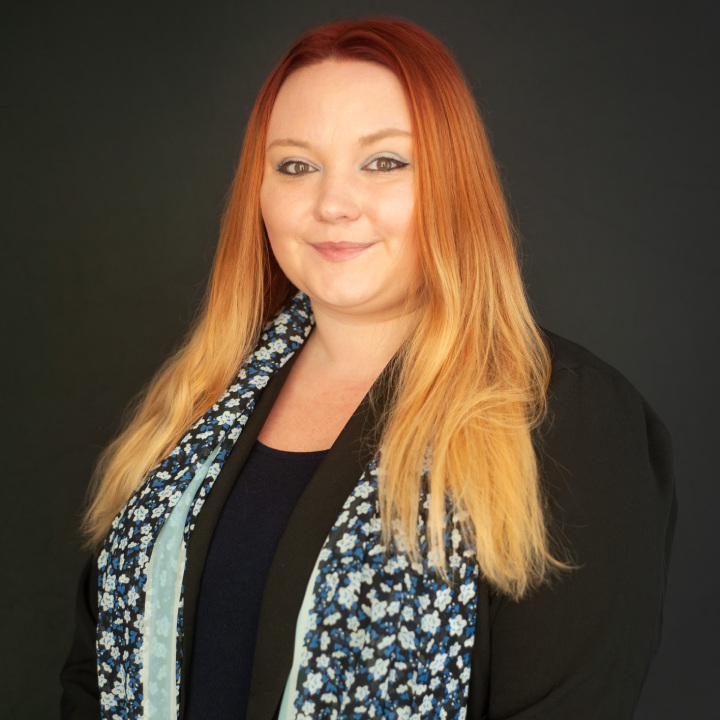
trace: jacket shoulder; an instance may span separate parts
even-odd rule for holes
[[[596,411],[612,407],[617,413],[624,404],[626,410],[633,408],[646,416],[657,419],[656,415],[645,399],[628,378],[617,369],[597,356],[588,349],[577,343],[542,328],[543,335],[551,357],[551,373],[548,394],[549,407],[551,411],[564,405],[569,401],[582,399],[583,403],[589,406],[594,406]]]
[[[582,718],[588,720],[631,717],[651,659],[659,641],[663,593],[676,513],[670,446],[666,431],[637,390],[620,372],[576,343],[543,330],[552,359],[552,372],[548,393],[548,414],[536,437],[540,473],[549,537],[555,555],[570,566],[518,603],[496,596],[485,610],[486,625],[479,623],[480,632],[486,633],[489,658],[485,661],[492,679],[487,703],[489,717],[518,718]]]
[[[573,341],[542,328],[541,331],[551,356],[553,374],[564,371],[576,371],[584,369],[593,369],[605,375],[612,376],[630,383],[618,370],[600,358],[583,346]]]

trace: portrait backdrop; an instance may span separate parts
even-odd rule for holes
[[[524,273],[540,324],[584,345],[626,374],[666,422],[674,440],[680,513],[666,599],[664,636],[639,704],[639,720],[702,720],[720,717],[717,604],[720,490],[718,486],[718,281],[720,246],[717,220],[720,112],[720,15],[715,1],[444,0],[209,2],[98,3],[85,1],[14,3],[4,9],[0,38],[2,178],[2,456],[5,469],[0,522],[2,621],[0,625],[0,717],[24,720],[56,717],[60,693],[58,672],[71,642],[76,581],[84,558],[77,527],[93,460],[119,426],[124,408],[183,337],[200,302],[247,117],[260,84],[301,31],[333,19],[384,13],[401,15],[426,27],[449,45],[463,67],[487,124],[522,242]]]

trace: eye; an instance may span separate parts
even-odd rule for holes
[[[298,176],[308,174],[317,171],[317,168],[306,161],[294,159],[286,159],[276,165],[276,170],[281,173],[292,176]]]
[[[371,161],[364,165],[362,169],[374,172],[388,172],[408,166],[409,163],[391,156],[385,156],[383,155],[372,159]]]

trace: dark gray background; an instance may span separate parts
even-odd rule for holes
[[[2,388],[1,625],[0,715],[17,720],[55,717],[59,693],[57,673],[70,641],[76,577],[83,560],[76,531],[79,510],[94,457],[117,426],[123,408],[182,336],[197,306],[207,274],[226,192],[237,158],[247,114],[262,80],[300,31],[332,18],[390,12],[418,21],[448,43],[463,65],[486,120],[523,238],[527,283],[541,323],[578,341],[624,371],[664,418],[674,437],[681,513],[670,577],[663,644],[646,684],[637,717],[644,720],[707,719],[720,717],[717,602],[720,492],[717,484],[718,408],[718,176],[720,116],[719,15],[712,2],[509,1],[276,2],[251,5],[238,1],[198,3],[17,3],[3,11],[0,33],[2,172]]]

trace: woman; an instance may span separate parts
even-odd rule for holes
[[[448,51],[428,33],[402,20],[375,19],[331,24],[302,37],[267,80],[253,110],[221,234],[204,309],[186,345],[161,369],[130,423],[102,458],[86,528],[98,552],[82,581],[75,644],[63,672],[65,717],[302,718],[328,717],[630,718],[657,639],[674,502],[665,429],[628,381],[580,347],[537,329],[526,304],[501,186],[472,97]]]

